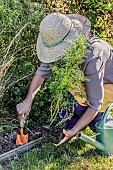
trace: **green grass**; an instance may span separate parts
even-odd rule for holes
[[[113,170],[113,156],[106,157],[98,153],[95,148],[84,142],[79,139],[77,140],[70,140],[58,147],[53,146],[52,144],[45,140],[42,140],[38,143],[36,148],[30,152],[25,153],[23,156],[14,158],[6,167],[5,165],[5,170]],[[92,132],[89,129],[88,127],[83,133],[87,133],[89,136]]]

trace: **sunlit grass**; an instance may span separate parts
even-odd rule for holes
[[[113,168],[113,156],[111,156],[107,157],[100,154],[95,148],[79,139],[75,140],[71,140],[58,147],[53,146],[52,144],[47,141],[42,141],[41,139],[37,145],[37,147],[30,152],[25,153],[24,155],[20,157],[15,157],[6,167],[5,165],[5,170],[53,170],[101,170],[112,170]],[[91,131],[88,127],[83,133],[90,135],[93,133]]]

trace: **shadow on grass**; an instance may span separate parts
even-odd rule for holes
[[[101,151],[98,150],[94,148],[95,149],[91,148],[93,149],[90,149],[82,154],[81,155],[82,157],[87,158],[92,157],[96,158],[100,156],[103,156],[101,152]]]

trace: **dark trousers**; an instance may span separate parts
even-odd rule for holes
[[[66,124],[66,129],[71,129],[77,122],[85,112],[87,110],[88,106],[83,106],[78,103],[69,92],[69,97],[68,99],[72,101],[72,102],[68,108],[68,109],[64,107],[65,108],[62,108],[59,114],[58,120],[61,121],[63,121],[63,119]],[[91,122],[88,126],[89,126],[91,130],[95,132],[95,125],[99,120],[100,122],[103,112],[99,112],[96,116]],[[69,116],[71,112],[71,114],[73,115]]]

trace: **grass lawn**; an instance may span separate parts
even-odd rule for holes
[[[42,140],[38,143],[36,148],[30,152],[25,153],[23,156],[14,158],[8,165],[3,168],[6,170],[113,170],[113,156],[105,157],[98,153],[95,148],[84,142],[79,139],[76,140],[72,139],[70,140],[58,147],[53,146],[51,143],[46,140]],[[87,133],[89,135],[93,134],[92,133],[88,127],[87,129],[83,131],[83,133]]]

